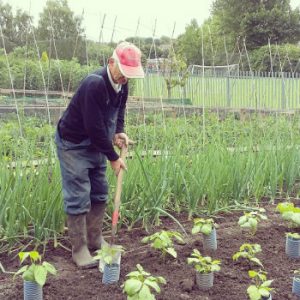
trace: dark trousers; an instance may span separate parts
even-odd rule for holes
[[[105,155],[100,152],[94,152],[87,150],[90,143],[89,139],[83,141],[79,144],[72,143],[61,138],[56,131],[55,139],[60,166],[62,179],[62,189],[64,201],[64,209],[67,214],[75,215],[88,212],[91,206],[91,202],[107,201],[108,197],[108,185],[106,177],[107,160]]]

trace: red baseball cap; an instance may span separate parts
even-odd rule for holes
[[[134,44],[127,42],[120,42],[122,43],[118,44],[113,53],[112,57],[117,61],[118,65],[119,68],[122,74],[127,78],[144,78],[144,72],[141,63],[141,53],[140,49],[135,46]]]

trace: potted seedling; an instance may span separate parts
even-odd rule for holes
[[[220,260],[213,260],[211,257],[207,256],[202,256],[200,252],[196,249],[193,249],[193,251],[191,255],[192,256],[187,259],[188,264],[192,264],[194,267],[196,271],[196,282],[199,288],[202,289],[208,289],[212,287],[213,286],[214,278],[214,272],[219,271],[220,269],[220,264],[221,264]]]
[[[166,231],[162,230],[162,231],[154,233],[154,234],[143,238],[142,241],[144,243],[151,243],[151,247],[160,251],[161,251],[163,257],[167,256],[165,255],[167,254],[175,258],[177,258],[177,253],[173,245],[173,239],[175,239],[179,241],[179,242],[183,242],[183,239],[181,234],[175,231]]]
[[[300,270],[295,270],[294,273],[292,289],[292,293],[298,296],[299,298],[300,296]]]
[[[43,291],[42,289],[46,281],[48,272],[49,273],[56,276],[57,271],[53,265],[45,261],[42,262],[42,258],[37,251],[32,251],[28,252],[22,252],[18,253],[21,265],[27,258],[30,258],[31,264],[22,266],[14,275],[14,277],[21,274],[24,281],[23,286],[24,284],[24,300],[39,300],[43,299]]]
[[[257,230],[258,223],[262,220],[266,220],[267,218],[268,217],[264,214],[265,210],[266,209],[260,208],[258,211],[244,212],[244,215],[240,217],[238,223],[241,228],[244,228],[249,230],[250,232],[250,234],[255,235],[255,234]]]
[[[137,264],[137,270],[129,273],[125,276],[128,278],[121,287],[123,288],[123,293],[127,294],[127,300],[143,300],[147,299],[151,300],[155,299],[155,297],[150,290],[154,290],[156,293],[160,293],[160,284],[166,284],[166,280],[163,277],[159,276],[156,277],[145,271],[141,265]]]
[[[260,267],[264,267],[263,266],[260,260],[256,257],[254,256],[258,253],[261,252],[261,246],[258,244],[254,244],[244,243],[244,244],[240,246],[239,251],[234,254],[232,258],[235,261],[239,260],[241,258],[248,260],[248,261],[260,266]]]
[[[218,226],[211,217],[206,219],[204,218],[196,218],[193,220],[194,224],[194,225],[192,229],[192,234],[202,233],[203,235],[203,247],[208,250],[216,250],[217,248],[217,236],[216,229]]]
[[[300,256],[300,234],[298,233],[286,233],[286,243],[285,250],[287,255],[291,258],[299,258]]]
[[[253,280],[254,284],[250,285],[247,289],[247,292],[250,300],[272,300],[271,291],[274,289],[270,287],[273,281],[274,280],[267,280],[267,272],[260,270],[259,271],[249,270],[248,273],[249,277]]]
[[[121,253],[125,251],[123,247],[120,245],[111,245],[107,243],[106,243],[102,245],[101,249],[97,250],[96,252],[96,256],[94,256],[94,259],[96,259],[100,260],[103,264],[104,265],[103,270],[102,283],[106,284],[110,284],[118,282],[120,275],[120,269]]]

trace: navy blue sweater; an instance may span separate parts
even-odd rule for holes
[[[116,125],[116,133],[124,132],[124,118],[127,98],[128,96],[128,84],[124,85],[119,93],[116,93],[109,80],[106,66],[93,74],[88,75],[81,83],[60,120],[58,124],[58,129],[60,136],[64,139],[74,143],[79,143],[85,139],[90,138],[91,141],[90,150],[95,151],[99,151],[107,156],[108,160],[113,161],[117,160],[119,156],[114,149],[111,138],[108,135],[107,129],[105,125],[105,115],[112,106],[119,109]]]

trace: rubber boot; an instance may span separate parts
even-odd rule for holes
[[[82,214],[78,215],[68,215],[67,221],[68,225],[68,230],[70,239],[72,246],[72,258],[74,262],[79,268],[83,269],[87,269],[97,267],[98,264],[96,260],[91,256],[87,246],[87,242],[86,219],[86,214]]]
[[[106,206],[106,202],[96,202],[98,203],[93,203],[92,202],[90,211],[87,215],[87,230],[88,246],[89,250],[94,251],[100,249],[102,244],[105,243],[105,242],[102,236],[102,228],[105,211]]]

